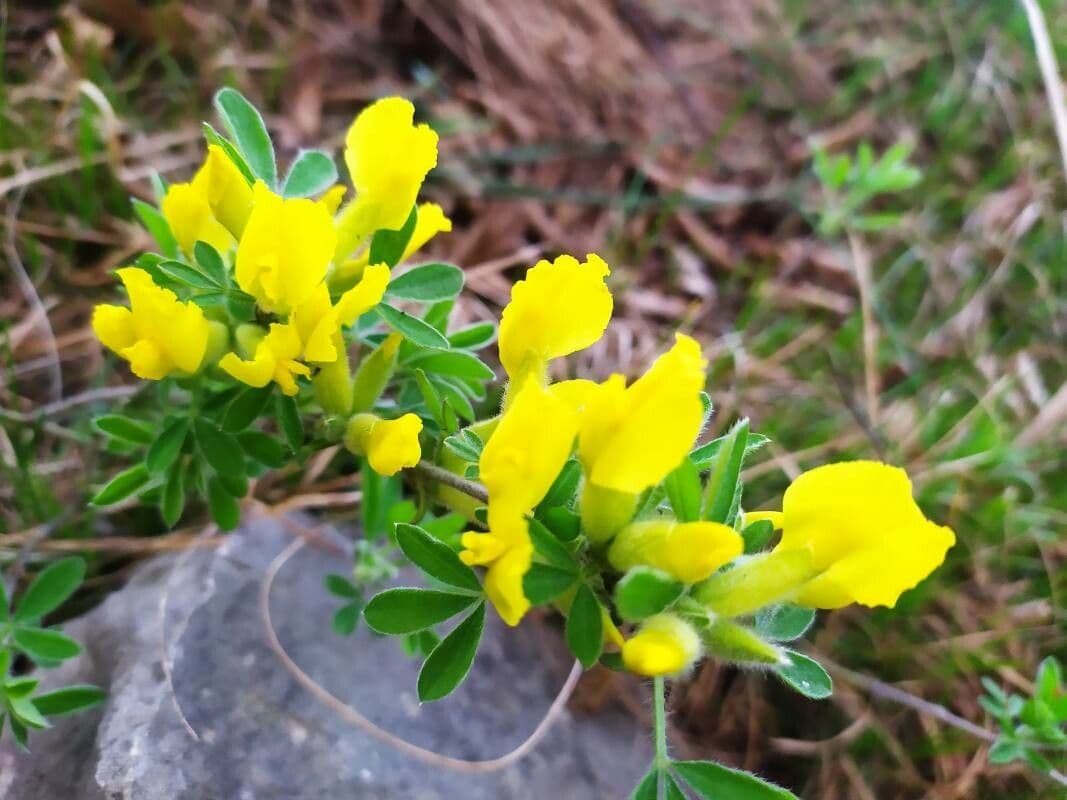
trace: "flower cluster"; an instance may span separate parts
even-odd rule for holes
[[[474,609],[427,658],[419,696],[434,700],[454,689],[470,667],[488,600],[508,625],[517,625],[533,606],[551,606],[567,616],[567,642],[585,666],[599,661],[653,677],[683,673],[704,655],[776,670],[788,681],[800,657],[780,644],[802,634],[816,610],[849,605],[890,606],[941,564],[954,541],[953,531],[925,519],[903,470],[861,460],[818,467],[799,476],[786,491],[781,512],[745,509],[740,469],[763,440],[743,421],[717,440],[698,444],[712,409],[705,388],[708,364],[696,339],[680,333],[642,375],[554,381],[566,358],[599,342],[610,324],[614,304],[607,261],[596,254],[539,261],[515,285],[499,322],[450,331],[448,319],[464,273],[450,264],[434,263],[393,270],[452,224],[439,206],[416,199],[437,158],[437,134],[415,121],[413,104],[397,97],[380,100],[359,113],[347,134],[344,155],[355,196],[347,202],[330,156],[304,151],[279,182],[272,146],[257,111],[230,89],[216,100],[233,140],[210,131],[206,160],[190,182],[159,186],[159,209],[137,206],[163,251],[118,271],[130,306],[98,305],[92,325],[101,341],[146,380],[173,379],[188,413],[164,408],[144,460],[101,491],[97,502],[113,502],[136,491],[157,498],[170,525],[181,515],[185,487],[197,487],[222,527],[234,526],[251,477],[309,451],[340,445],[365,463],[364,520],[401,520],[403,526],[367,535],[391,534],[406,555],[444,588],[388,590],[369,601],[364,617],[375,629],[436,642],[432,627],[468,609]],[[474,354],[495,338],[507,381],[498,405],[485,389],[494,371]],[[398,498],[406,480],[421,502],[379,509],[382,498]],[[272,396],[277,415],[264,417]]]
[[[581,468],[580,486],[572,508],[580,534],[569,543],[604,603],[608,641],[620,641],[624,666],[645,675],[677,674],[707,651],[737,661],[786,663],[786,654],[735,622],[773,604],[790,603],[809,608],[835,608],[852,603],[891,606],[941,563],[955,539],[951,531],[927,520],[914,502],[906,473],[892,466],[864,461],[833,464],[804,473],[788,488],[782,512],[749,512],[690,507],[670,495],[666,482],[691,483],[698,471],[691,456],[708,414],[704,392],[706,364],[697,341],[683,334],[631,385],[619,374],[599,383],[583,379],[549,383],[548,363],[594,344],[606,330],[612,309],[607,264],[594,254],[583,262],[567,256],[536,264],[514,288],[500,325],[499,356],[510,379],[502,414],[481,432],[489,434],[477,467],[488,492],[487,532],[464,533],[462,561],[487,567],[485,590],[505,622],[515,626],[531,605],[524,583],[534,563],[546,561],[531,541],[530,526],[539,516],[537,510],[573,455]],[[644,580],[646,596],[660,590],[671,602],[652,602],[652,613],[640,615],[634,634],[621,640],[611,619],[627,616],[620,606],[644,599],[631,585]],[[745,555],[744,530],[757,522],[783,530],[779,544],[770,553]],[[623,590],[612,610],[608,589],[613,585]],[[557,601],[564,608],[572,599],[563,594]]]
[[[400,258],[407,258],[436,234],[452,226],[438,205],[425,203],[412,210],[421,185],[437,159],[437,134],[425,124],[413,124],[414,106],[405,99],[393,97],[375,102],[355,118],[346,138],[345,160],[356,192],[353,201],[341,206],[347,187],[337,184],[324,189],[317,198],[296,196],[242,170],[240,155],[220,144],[209,144],[205,161],[190,182],[167,186],[160,203],[161,216],[182,257],[192,262],[215,261],[223,274],[216,279],[255,306],[252,318],[245,320],[221,307],[207,305],[201,295],[182,302],[169,285],[174,261],[155,262],[118,270],[131,306],[97,305],[91,323],[100,341],[128,362],[135,375],[149,380],[219,371],[252,388],[275,384],[284,395],[296,396],[302,379],[309,379],[324,411],[345,416],[353,411],[352,377],[344,331],[381,303],[391,276],[391,263],[371,262],[372,238],[377,231],[402,229],[412,216],[414,224]],[[373,467],[388,475],[417,463],[420,455],[417,419],[385,420],[362,421],[367,434],[348,437],[353,449],[370,454]]]

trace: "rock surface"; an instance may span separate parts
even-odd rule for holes
[[[293,538],[277,521],[258,520],[233,534],[221,548],[153,560],[140,567],[128,585],[65,630],[85,644],[84,654],[45,676],[45,686],[91,681],[110,692],[102,710],[57,720],[53,729],[31,735],[31,756],[0,744],[0,797],[16,800],[292,800],[338,798],[365,800],[616,800],[627,796],[650,760],[647,734],[627,715],[606,713],[593,718],[564,713],[548,736],[526,758],[500,772],[472,776],[424,764],[367,735],[324,706],[286,672],[268,645],[258,608],[258,593],[266,567]],[[281,571],[272,589],[271,610],[279,639],[296,662],[326,688],[379,725],[423,747],[465,760],[491,758],[513,749],[535,728],[564,680],[567,667],[556,646],[532,630],[508,631],[490,624],[470,677],[453,697],[420,707],[414,693],[418,662],[404,655],[397,641],[373,636],[362,626],[352,637],[340,638],[329,629],[336,602],[321,588],[324,574],[344,570],[348,562],[334,553],[308,546],[296,554]],[[165,626],[175,693],[166,688],[161,630]],[[194,739],[180,721],[175,700],[201,740]],[[166,626],[160,625],[166,584]]]

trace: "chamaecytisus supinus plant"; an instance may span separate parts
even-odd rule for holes
[[[700,797],[786,798],[792,793],[713,762],[671,761],[665,745],[664,679],[684,675],[704,656],[770,671],[804,695],[825,698],[832,688],[823,668],[784,644],[803,636],[818,610],[858,604],[889,607],[943,562],[954,532],[924,518],[902,469],[871,461],[838,462],[804,472],[785,492],[781,511],[745,510],[740,475],[746,456],[767,442],[742,419],[724,437],[696,446],[712,407],[705,390],[707,364],[697,341],[680,333],[641,378],[550,382],[549,364],[595,344],[610,322],[609,264],[595,254],[537,262],[514,287],[498,328],[487,322],[452,331],[448,316],[464,282],[462,269],[442,262],[397,267],[452,224],[438,205],[416,202],[421,185],[437,159],[437,134],[415,121],[412,103],[395,97],[377,101],[358,114],[347,135],[344,156],[354,193],[347,201],[330,155],[302,151],[281,179],[261,116],[240,94],[227,88],[215,100],[228,137],[206,125],[207,159],[189,183],[157,184],[159,207],[135,203],[161,250],[117,271],[130,305],[98,305],[92,323],[99,339],[143,379],[160,382],[153,417],[106,416],[98,427],[142,458],[100,490],[96,503],[111,503],[135,493],[157,504],[168,525],[179,520],[187,497],[201,496],[222,528],[235,527],[249,478],[340,442],[363,460],[365,535],[381,543],[358,551],[355,582],[337,576],[330,588],[348,601],[334,623],[349,631],[360,615],[379,633],[404,636],[409,647],[427,655],[417,685],[422,701],[443,699],[465,678],[476,654],[488,604],[512,627],[534,606],[551,606],[566,616],[566,642],[584,667],[600,663],[654,678],[657,755],[635,798],[680,798],[685,784]],[[395,545],[430,578],[432,588],[392,588],[362,603],[360,579],[381,573],[383,551]],[[475,353],[495,340],[507,381],[500,407],[479,419],[494,372]],[[433,628],[461,615],[462,619],[439,641]]]

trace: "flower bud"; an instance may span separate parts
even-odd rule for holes
[[[363,413],[353,416],[349,421],[344,438],[344,444],[351,452],[366,456],[371,467],[381,475],[392,476],[402,469],[415,466],[421,457],[421,449],[418,438],[422,428],[422,421],[418,416],[408,413],[395,420],[384,420],[376,415]]]
[[[627,669],[638,674],[652,677],[678,674],[689,668],[701,655],[700,636],[691,624],[671,613],[663,613],[647,618],[637,634],[625,641],[622,647],[622,660]]]
[[[702,641],[709,654],[726,661],[746,664],[776,665],[784,662],[784,654],[780,649],[762,639],[749,629],[725,619],[718,619],[702,632]]]
[[[810,551],[803,549],[779,551],[743,558],[734,568],[714,575],[695,589],[694,598],[717,614],[728,617],[740,616],[791,596],[814,574]]]
[[[352,410],[356,412],[369,411],[378,399],[395,370],[398,349],[404,337],[395,332],[388,335],[376,349],[366,358],[362,360],[357,369],[353,383]]]
[[[681,523],[668,519],[635,522],[625,527],[614,540],[608,554],[609,562],[622,573],[635,566],[646,565],[662,570],[683,583],[692,584],[705,579],[722,566],[740,555],[743,549],[743,542],[739,534],[727,525],[704,521]]]

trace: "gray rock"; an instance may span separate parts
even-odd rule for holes
[[[45,675],[46,686],[89,681],[107,689],[110,698],[101,710],[57,720],[54,728],[31,736],[31,756],[0,745],[0,797],[22,800],[248,800],[350,798],[365,800],[501,800],[617,800],[628,795],[651,759],[647,733],[623,713],[605,713],[593,718],[564,713],[546,738],[526,758],[500,772],[472,776],[424,764],[367,735],[322,704],[285,671],[268,645],[257,604],[264,569],[293,538],[277,521],[258,520],[233,534],[221,548],[153,560],[140,567],[128,585],[65,630],[85,644],[84,655]],[[493,615],[468,682],[450,698],[420,707],[414,692],[419,663],[403,654],[397,641],[372,635],[364,628],[343,639],[329,629],[336,602],[321,588],[324,574],[345,570],[349,561],[328,550],[307,546],[289,560],[273,586],[271,609],[280,641],[297,663],[324,687],[382,727],[434,752],[465,759],[489,759],[513,749],[535,728],[563,682],[569,664],[557,641],[533,625],[506,631]],[[164,585],[168,585],[165,624],[175,693],[166,688],[160,620]],[[194,739],[181,722],[176,703],[201,740]]]

